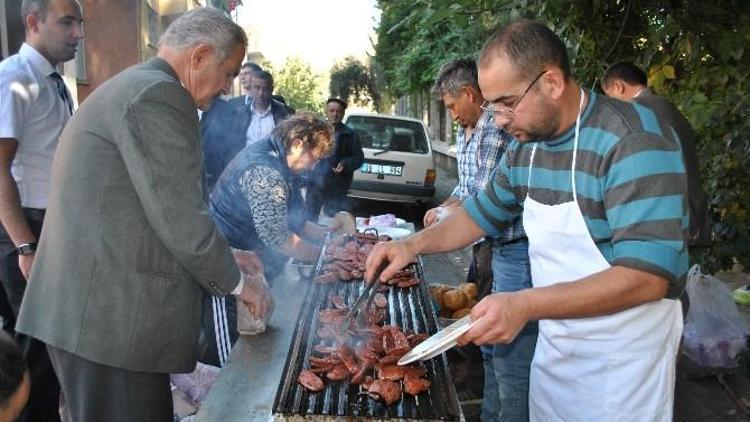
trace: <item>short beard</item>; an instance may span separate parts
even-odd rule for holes
[[[547,112],[540,121],[539,125],[526,131],[526,133],[531,141],[543,141],[548,140],[554,137],[558,130],[560,125],[560,116],[559,111],[555,109],[554,105],[547,101],[541,104],[542,109]]]

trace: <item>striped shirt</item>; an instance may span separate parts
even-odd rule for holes
[[[682,291],[688,267],[688,256],[685,242],[688,228],[687,185],[681,150],[673,131],[667,124],[660,124],[652,110],[642,106],[609,99],[588,91],[590,100],[582,116],[576,170],[577,199],[590,234],[602,254],[609,263],[642,270],[662,276],[669,280],[670,288],[667,297],[676,298]],[[510,221],[522,214],[524,200],[527,194],[540,203],[554,205],[572,201],[571,171],[574,131],[574,125],[560,136],[538,144],[529,184],[529,165],[533,144],[512,141],[501,161],[491,183],[483,191],[463,203],[470,217],[489,235],[494,235],[507,228]]]

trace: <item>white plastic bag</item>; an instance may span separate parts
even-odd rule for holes
[[[740,313],[729,289],[723,282],[711,276],[701,274],[699,265],[695,265],[690,270],[687,277],[687,284],[686,288],[689,299],[689,309],[683,334],[683,352],[697,364],[706,367],[720,367],[729,368],[737,366],[737,356],[746,346],[746,338],[750,331],[746,317]]]
[[[270,320],[272,313],[271,311],[263,318],[257,318],[251,314],[246,305],[237,298],[237,328],[240,335],[252,335],[259,334],[265,331],[266,327],[266,323]],[[257,276],[266,288],[270,288],[264,275],[260,272]]]

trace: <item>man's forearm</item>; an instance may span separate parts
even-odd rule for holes
[[[17,245],[30,242],[36,242],[37,239],[28,224],[22,210],[20,199],[16,183],[12,176],[9,172],[0,172],[0,221],[13,242]]]
[[[462,200],[455,196],[449,196],[449,197],[439,205],[442,207],[447,207],[459,205],[463,203],[463,200]]]
[[[528,289],[519,293],[526,307],[528,320],[581,318],[612,314],[645,303],[661,299],[666,294],[669,283],[665,278],[643,271],[621,266],[614,266],[606,270],[591,275],[580,280],[555,284],[547,287]]]
[[[411,250],[419,254],[429,254],[453,251],[461,248],[470,244],[485,234],[481,229],[469,216],[463,208],[458,208],[444,219],[412,236],[407,241]]]

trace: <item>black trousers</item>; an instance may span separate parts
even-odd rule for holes
[[[18,265],[18,255],[15,247],[5,230],[0,227],[0,281],[3,287],[3,299],[0,299],[0,314],[3,318],[3,329],[14,337],[22,350],[31,375],[31,392],[27,405],[18,420],[32,422],[60,421],[59,412],[59,385],[48,356],[45,344],[33,338],[15,332],[15,324],[24,294],[27,281],[23,276]],[[24,214],[32,232],[39,238],[44,218],[44,210],[24,208]]]
[[[169,374],[140,372],[111,367],[92,362],[63,350],[47,346],[51,360],[59,377],[70,418],[74,422],[172,422],[173,418],[172,401]]]

